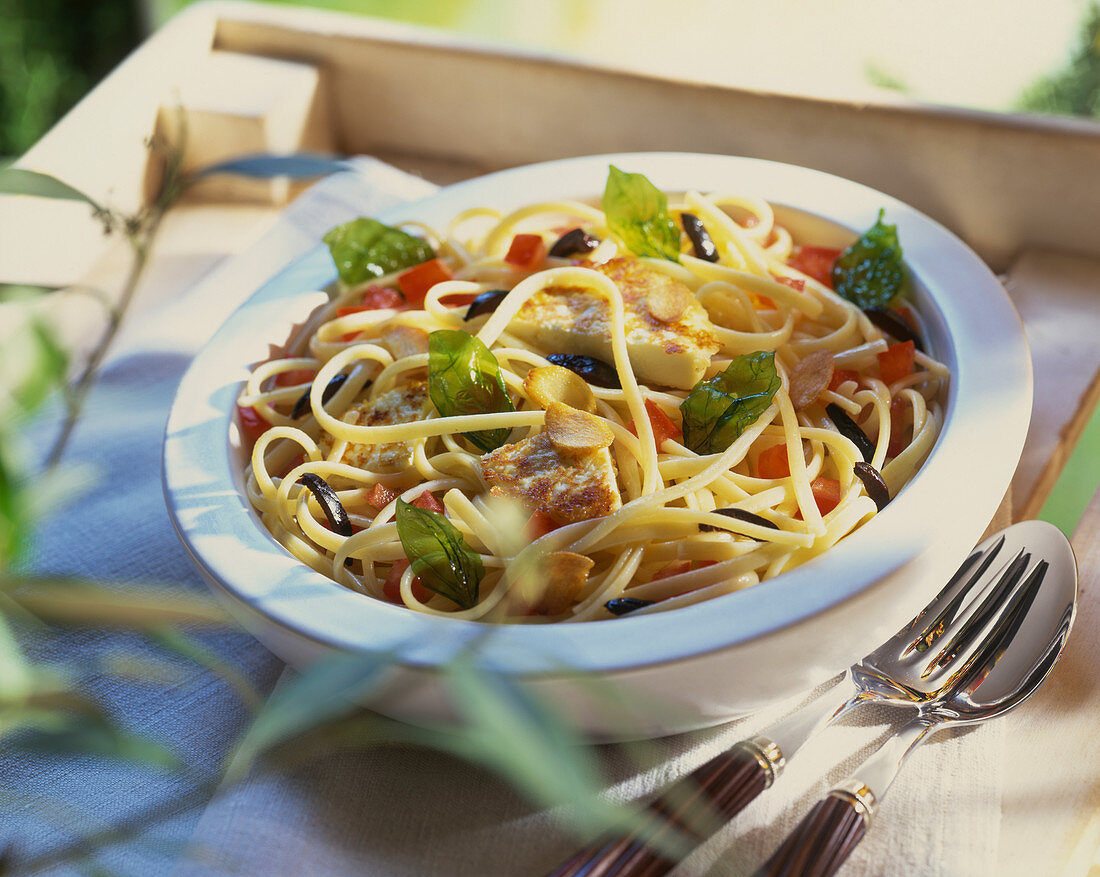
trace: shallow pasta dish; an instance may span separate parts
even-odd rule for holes
[[[325,235],[341,278],[328,301],[253,371],[237,403],[241,433],[252,446],[246,474],[248,497],[272,535],[300,560],[350,589],[419,611],[475,620],[525,622],[598,620],[663,611],[755,585],[812,559],[881,510],[919,468],[939,434],[947,369],[922,350],[919,317],[908,305],[900,242],[884,216],[842,252],[794,240],[765,201],[738,193],[665,195],[642,176],[611,168],[600,206],[565,200],[531,205],[504,216],[490,209],[466,210],[442,230],[411,223],[397,228],[360,218]]]

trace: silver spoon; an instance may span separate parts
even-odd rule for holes
[[[1075,592],[1076,568],[1067,540],[1055,527],[1032,520],[1009,527],[978,545],[932,602],[895,635],[850,668],[841,687],[848,686],[850,693],[838,708],[836,687],[829,689],[783,721],[719,754],[671,786],[647,807],[643,825],[635,832],[596,839],[553,870],[547,877],[656,877],[669,871],[683,857],[771,785],[804,742],[820,727],[862,704],[886,702],[920,708],[940,697],[972,669],[1025,577],[1036,587],[1028,572],[1037,557],[1055,567],[1052,578],[1070,577]]]
[[[1072,550],[1060,530],[1032,520],[1006,530],[1042,559],[1012,596],[1007,612],[987,623],[990,633],[983,648],[940,697],[917,704],[916,716],[902,727],[846,781],[827,793],[755,875],[759,877],[825,877],[834,873],[863,838],[875,810],[910,753],[937,730],[954,725],[968,725],[1001,715],[1030,697],[1051,672],[1063,650],[1076,612],[1077,572]]]

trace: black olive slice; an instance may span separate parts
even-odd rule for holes
[[[549,354],[546,359],[554,364],[569,369],[591,384],[612,389],[621,389],[621,384],[617,373],[613,366],[599,359],[579,354]]]
[[[889,503],[891,499],[888,488],[878,471],[869,463],[862,461],[857,461],[854,465],[854,471],[863,483],[869,497],[873,500],[880,511]]]
[[[564,257],[592,252],[599,246],[600,241],[577,226],[566,233],[549,249],[549,256]]]
[[[895,311],[889,308],[874,306],[864,308],[864,312],[868,318],[877,328],[901,342],[912,341],[916,349],[924,353],[924,348],[920,338],[911,325]]]
[[[837,428],[839,432],[854,443],[861,453],[865,461],[870,461],[874,455],[875,446],[863,431],[844,410],[834,403],[829,403],[826,407],[826,412]]]
[[[710,262],[716,262],[720,259],[717,249],[701,220],[693,214],[683,213],[681,217],[681,223],[693,246],[694,254],[697,258]]]
[[[322,394],[322,404],[327,403],[343,385],[347,378],[347,374],[341,373],[333,377],[325,388]],[[291,413],[291,419],[298,419],[309,411],[310,407],[309,402],[312,386],[298,398]]]
[[[306,473],[299,478],[298,482],[309,489],[321,507],[334,531],[343,536],[348,537],[353,536],[353,531],[349,517],[336,494],[326,481],[313,473]]]
[[[606,609],[614,615],[621,616],[629,613],[649,605],[653,605],[654,601],[632,598],[616,598],[608,601],[604,604]]]
[[[739,508],[714,509],[714,513],[726,516],[743,522],[773,529],[780,529],[775,523],[755,514]],[[722,528],[704,523],[699,525],[699,531],[704,532],[725,532]]]
[[[508,290],[490,290],[480,294],[471,302],[463,319],[468,321],[476,317],[494,312],[509,292]]]

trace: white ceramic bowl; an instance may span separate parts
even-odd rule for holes
[[[591,623],[495,627],[422,615],[350,592],[295,560],[264,530],[243,494],[239,440],[230,412],[251,364],[267,357],[268,342],[277,342],[322,299],[316,292],[336,276],[323,245],[265,284],[221,327],[184,376],[168,422],[164,451],[164,484],[172,520],[199,570],[260,641],[290,663],[300,665],[336,649],[391,649],[400,657],[372,707],[410,721],[445,721],[455,716],[435,669],[473,646],[482,665],[522,676],[590,733],[602,737],[655,736],[714,724],[819,684],[901,627],[945,581],[986,527],[1007,489],[1025,438],[1032,401],[1030,364],[1021,324],[1005,292],[979,258],[948,231],[908,206],[870,188],[805,168],[736,157],[683,154],[627,154],[570,159],[514,169],[448,187],[426,199],[388,211],[378,218],[390,223],[415,218],[440,227],[467,206],[489,205],[503,210],[554,197],[599,197],[610,165],[646,174],[660,189],[740,192],[762,196],[777,207],[781,219],[803,242],[841,244],[873,223],[880,207],[898,227],[932,352],[952,370],[943,432],[923,468],[884,511],[819,558],[759,586],[671,612]]]

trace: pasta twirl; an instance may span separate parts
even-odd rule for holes
[[[891,326],[912,326],[896,238],[882,220],[844,254],[793,240],[764,200],[737,194],[688,192],[671,203],[642,177],[612,170],[601,208],[566,200],[530,205],[505,216],[486,207],[464,212],[445,229],[349,224],[340,228],[341,257],[356,271],[285,345],[284,355],[257,366],[239,399],[242,429],[253,445],[247,472],[248,497],[271,533],[298,559],[350,589],[422,612],[469,619],[528,623],[609,619],[626,612],[661,612],[758,584],[818,555],[866,521],[913,476],[932,447],[940,428],[947,369],[908,340],[889,335],[858,306],[891,307]],[[378,246],[391,248],[373,274],[357,262]]]

